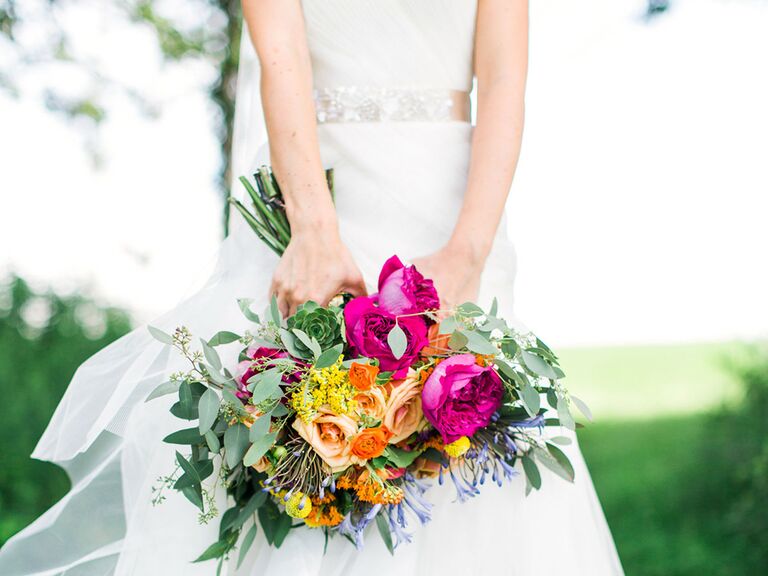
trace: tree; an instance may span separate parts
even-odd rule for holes
[[[69,119],[85,136],[94,156],[98,156],[93,140],[96,129],[109,113],[104,101],[104,93],[118,91],[128,98],[144,113],[150,115],[162,112],[157,104],[135,89],[114,80],[112,74],[92,58],[74,54],[72,25],[66,17],[89,0],[26,0],[22,3],[17,0],[0,0],[0,45],[7,49],[9,57],[4,70],[0,70],[0,89],[13,97],[28,96],[25,79],[41,70],[76,69],[82,81],[79,89],[73,92],[70,87],[53,80],[43,83],[43,89],[36,95],[48,109]],[[164,58],[169,62],[196,61],[211,69],[212,80],[206,88],[215,114],[215,133],[220,144],[221,156],[218,185],[224,199],[228,197],[231,166],[231,148],[241,23],[239,0],[187,0],[181,7],[175,0],[112,0],[107,6],[99,2],[98,9],[110,9],[115,19],[131,22],[150,29]],[[224,202],[224,229],[228,227],[228,211]]]

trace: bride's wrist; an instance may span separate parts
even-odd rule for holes
[[[288,219],[290,223],[292,235],[304,235],[325,236],[329,234],[338,235],[338,222],[335,210],[319,209],[312,210],[300,209],[298,210],[287,210]]]
[[[492,241],[487,241],[481,238],[458,235],[453,235],[446,246],[447,251],[451,254],[452,258],[464,265],[479,270],[483,269],[492,246]]]

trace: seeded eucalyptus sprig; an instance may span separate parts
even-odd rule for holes
[[[237,200],[231,197],[230,201],[240,213],[248,224],[260,239],[279,256],[285,251],[291,236],[290,224],[286,215],[284,199],[275,175],[268,166],[262,166],[253,176],[255,187],[247,177],[241,175],[239,179],[245,188],[252,202],[253,211]],[[329,168],[326,172],[327,184],[332,196],[334,192],[333,170]]]

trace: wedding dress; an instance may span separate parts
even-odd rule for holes
[[[467,177],[472,126],[452,114],[455,95],[471,91],[476,0],[303,0],[314,79],[323,165],[335,168],[336,203],[341,233],[372,289],[382,262],[393,253],[407,260],[436,250],[447,240],[460,208]],[[153,485],[173,468],[174,447],[160,442],[165,435],[185,425],[168,414],[170,396],[144,403],[147,394],[183,362],[141,327],[101,351],[81,366],[32,456],[62,465],[72,478],[72,489],[60,502],[0,549],[0,572],[3,576],[214,575],[214,562],[189,563],[217,538],[218,519],[199,526],[196,509],[178,493],[169,491],[165,503],[153,507]],[[567,573],[594,576],[623,574],[615,548],[585,464],[575,442],[567,450],[575,469],[576,481],[572,485],[544,470],[542,490],[525,497],[522,475],[502,487],[487,484],[479,497],[459,504],[449,483],[431,488],[430,498],[435,504],[432,522],[414,529],[413,543],[401,545],[391,557],[374,529],[367,534],[365,549],[358,551],[342,537],[332,538],[325,553],[323,532],[304,528],[292,530],[281,549],[270,548],[260,533],[239,570],[232,559],[225,569],[226,574],[281,576],[366,574],[374,575],[474,574],[543,575]],[[221,329],[244,331],[249,326],[238,310],[237,297],[255,297],[254,309],[263,308],[276,258],[233,214],[233,233],[221,246],[216,269],[203,288],[152,324],[168,331],[184,323],[196,336],[209,337]],[[246,34],[243,39],[234,154],[236,176],[269,162],[258,88],[259,65]],[[486,306],[495,295],[505,318],[511,319],[515,256],[502,224],[482,279],[480,303]],[[217,494],[219,510],[227,509],[223,494]]]

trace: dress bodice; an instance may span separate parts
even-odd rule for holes
[[[303,0],[308,43],[312,61],[315,87],[323,89],[344,86],[423,88],[469,91],[472,85],[474,36],[477,0]]]

